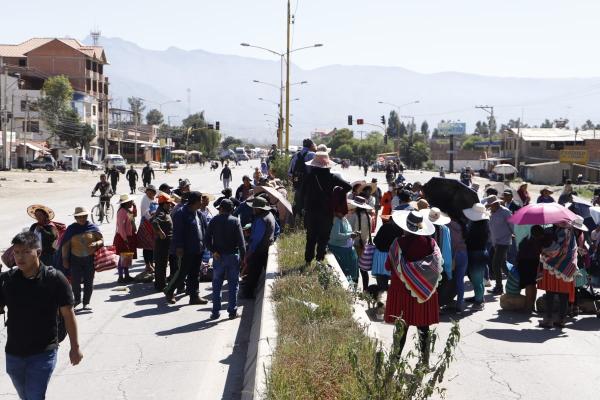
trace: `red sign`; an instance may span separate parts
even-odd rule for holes
[[[357,119],[356,121],[357,125],[363,125],[364,121],[363,119]]]

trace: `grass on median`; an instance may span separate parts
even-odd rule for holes
[[[409,365],[410,355],[400,360],[387,357],[374,341],[368,339],[352,317],[352,294],[342,287],[330,271],[315,266],[304,269],[304,231],[288,233],[280,238],[278,252],[281,277],[274,283],[273,298],[276,303],[276,315],[278,326],[278,340],[267,384],[267,397],[272,400],[289,399],[407,399],[428,398],[419,394],[437,391],[437,382],[425,380],[425,373]],[[442,376],[452,357],[452,351],[458,339],[458,333],[452,337],[451,349],[441,358],[442,368],[436,367],[436,379]],[[315,310],[312,304],[319,305]]]

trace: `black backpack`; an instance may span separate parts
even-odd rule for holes
[[[62,315],[58,309],[57,316],[57,335],[58,343],[61,343],[66,337],[67,333],[64,319]],[[4,286],[9,278],[12,270],[10,270],[0,274],[0,290],[4,291]],[[51,276],[56,284],[58,280],[57,275],[57,271],[55,268],[46,266],[46,272],[50,278]],[[7,325],[5,312],[4,305],[0,305],[0,314],[4,314],[4,325]]]
[[[292,178],[293,188],[296,189],[300,188],[305,177],[307,173],[306,160],[306,156],[307,152],[297,152],[296,158],[292,172]]]

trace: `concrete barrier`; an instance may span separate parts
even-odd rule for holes
[[[272,355],[276,346],[277,332],[274,304],[271,297],[272,287],[279,270],[277,256],[277,244],[270,247],[266,271],[257,292],[254,308],[254,316],[249,341],[244,372],[244,379],[241,400],[261,399],[266,397],[266,381],[270,368]]]

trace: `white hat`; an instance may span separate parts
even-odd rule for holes
[[[320,152],[316,152],[314,157],[311,161],[307,162],[306,163],[307,166],[319,168],[330,168],[335,164],[330,158],[328,153],[326,152],[322,152],[318,151]]]
[[[74,217],[85,216],[89,215],[90,214],[86,207],[76,207],[73,215]]]
[[[440,210],[439,208],[435,207],[428,209],[430,208],[422,209],[419,211],[435,225],[446,225],[451,222],[451,218]]]
[[[374,208],[368,204],[367,203],[365,198],[361,196],[356,196],[352,199],[348,199],[348,204],[355,207],[364,209],[368,210],[372,210]]]
[[[392,213],[392,220],[401,228],[408,233],[421,236],[431,236],[435,231],[435,227],[429,219],[424,217],[422,213],[417,211],[396,211]]]
[[[128,194],[122,194],[121,193],[120,198],[117,204],[123,204],[129,202],[134,201],[134,197],[133,197]]]
[[[463,210],[463,214],[471,221],[478,221],[485,220],[489,219],[489,214],[485,206],[480,203],[475,203],[471,208]]]
[[[589,230],[588,229],[584,223],[584,218],[578,215],[577,215],[575,219],[570,222],[571,226],[581,231],[587,232]]]

